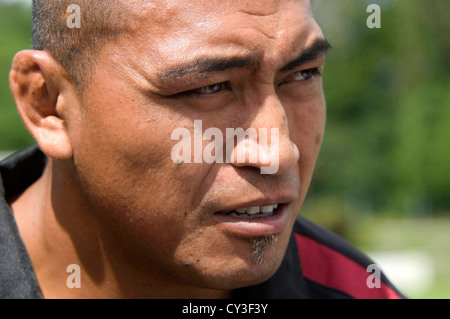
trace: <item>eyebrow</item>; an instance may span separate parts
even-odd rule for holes
[[[304,64],[315,60],[323,56],[326,56],[327,53],[332,47],[328,41],[324,38],[318,38],[310,45],[301,52],[300,56],[282,68],[282,72],[291,70]]]
[[[187,76],[195,76],[199,77],[203,74],[210,73],[219,72],[234,68],[257,68],[259,61],[259,55],[253,54],[245,56],[217,57],[211,57],[207,56],[195,58],[193,61],[177,64],[171,67],[158,76],[161,80],[181,78]],[[312,61],[326,54],[331,47],[331,46],[327,40],[323,38],[319,38],[301,52],[300,56],[282,68],[281,71],[288,71],[310,61]]]
[[[258,64],[258,58],[253,55],[238,57],[240,56],[225,57],[199,57],[190,62],[176,65],[170,68],[159,76],[160,79],[180,78],[184,76],[194,74],[198,76],[205,73],[219,72],[234,68],[244,67],[247,68],[256,68]]]

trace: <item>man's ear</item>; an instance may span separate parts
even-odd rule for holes
[[[65,160],[72,158],[72,148],[70,139],[64,117],[67,102],[62,93],[64,87],[68,82],[64,75],[65,71],[62,67],[49,53],[42,51],[25,50],[17,53],[13,60],[12,69],[10,73],[10,86],[20,115],[25,125],[34,138],[37,142],[41,150],[50,157],[59,160]]]

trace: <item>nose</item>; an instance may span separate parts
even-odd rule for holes
[[[245,130],[227,129],[226,135],[227,141],[227,157],[235,167],[242,167],[247,166],[259,168],[262,174],[282,175],[291,170],[292,167],[298,163],[300,157],[300,153],[298,147],[290,138],[287,117],[284,108],[277,96],[272,95],[265,98],[258,106],[252,116],[250,127]],[[235,142],[235,136],[237,139],[236,144]],[[232,148],[228,148],[229,144]]]

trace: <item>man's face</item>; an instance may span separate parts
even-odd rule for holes
[[[82,107],[67,121],[73,149],[75,166],[85,198],[97,221],[107,249],[114,247],[115,253],[133,265],[146,268],[148,274],[181,284],[216,289],[230,289],[258,283],[270,277],[280,264],[285,252],[295,218],[307,191],[320,146],[325,123],[325,104],[320,73],[326,57],[322,55],[299,65],[295,62],[304,50],[324,38],[313,17],[309,2],[300,0],[284,1],[170,1],[138,2],[134,8],[138,18],[129,19],[134,31],[104,45],[96,61],[93,78],[85,92]],[[225,133],[227,128],[279,129],[279,170],[274,174],[261,174],[260,163],[175,163],[171,157],[171,150],[178,141],[171,140],[172,131],[181,127],[189,129],[193,140],[194,120],[202,120],[203,130],[214,127]],[[278,208],[272,217],[252,219],[231,216],[222,212],[253,206],[267,206],[278,203]]]

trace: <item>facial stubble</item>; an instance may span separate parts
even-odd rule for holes
[[[252,253],[252,263],[255,264],[264,264],[265,262],[264,256],[267,249],[273,245],[277,240],[277,236],[275,235],[269,235],[267,236],[263,236],[251,239],[250,242]]]

